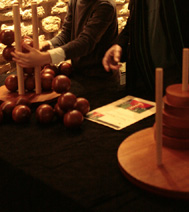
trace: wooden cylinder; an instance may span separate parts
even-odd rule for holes
[[[33,35],[33,47],[37,49],[39,49],[38,31],[38,26],[37,9],[37,4],[34,0],[31,5],[32,9],[32,19]],[[35,66],[35,90],[36,94],[41,94],[41,79],[40,75],[41,67],[39,66]]]
[[[166,89],[166,97],[168,102],[176,107],[185,107],[189,105],[189,92],[187,91],[183,91],[182,88],[182,84],[171,84],[173,85],[169,85]]]
[[[188,91],[188,87],[189,71],[189,49],[185,48],[183,50],[182,66],[182,91]]]
[[[162,163],[162,105],[163,85],[163,69],[161,68],[156,68],[156,96],[155,94],[156,102],[156,117],[155,115],[156,121],[156,149],[157,165],[161,165]]]
[[[22,51],[21,44],[21,39],[22,41],[21,35],[20,18],[20,11],[18,2],[17,2],[13,4],[13,20],[14,26],[15,42],[15,47],[17,51]],[[19,95],[24,95],[25,93],[24,83],[24,79],[23,68],[16,64],[17,73],[18,81],[18,91]]]
[[[19,6],[22,7],[22,0],[18,0]]]

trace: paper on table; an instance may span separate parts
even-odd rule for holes
[[[155,112],[155,102],[153,102],[139,98],[132,96],[127,96],[123,98],[114,102],[98,108],[93,110],[88,113],[86,119],[87,119],[94,122],[107,126],[116,130],[120,130],[132,124],[149,116],[154,114]]]

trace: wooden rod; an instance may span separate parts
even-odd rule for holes
[[[15,47],[17,51],[22,51],[21,44],[21,39],[22,41],[21,35],[20,18],[20,10],[18,2],[15,2],[13,5],[13,19],[14,27],[15,43]],[[23,68],[16,64],[17,73],[18,81],[18,94],[20,95],[24,95],[25,93],[24,83],[24,79]]]
[[[34,1],[31,3],[32,11],[32,18],[33,34],[33,47],[39,50],[39,46],[38,33],[38,26],[37,9],[37,5],[36,1]],[[40,75],[41,67],[39,66],[35,66],[35,90],[36,94],[41,94],[41,79]]]
[[[189,90],[188,87],[189,71],[189,50],[188,48],[184,48],[183,51],[182,66],[182,91],[187,91]]]
[[[22,0],[17,0],[19,4],[20,7],[22,7]]]
[[[156,121],[156,148],[157,166],[162,165],[162,109],[163,103],[162,105],[163,87],[163,69],[161,68],[156,68],[156,95],[155,96],[156,100],[156,117],[155,115]]]

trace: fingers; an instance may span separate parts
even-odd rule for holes
[[[13,61],[18,62],[22,56],[24,54],[16,50],[13,52],[11,52],[12,57],[13,56],[12,60],[13,58]]]
[[[21,61],[17,61],[17,63],[20,67],[25,68],[29,68],[29,66]]]
[[[32,47],[24,42],[23,41],[22,47],[29,51],[30,51],[34,48]]]
[[[28,53],[23,53],[16,50],[14,51],[16,52],[11,52],[11,54],[13,57],[12,59],[20,66],[24,68],[27,68],[32,67],[30,63],[29,56],[28,58]]]
[[[39,47],[40,51],[48,51],[46,50],[50,49],[50,45],[47,41],[43,41],[43,42],[39,44]]]
[[[108,50],[106,51],[108,52],[106,52],[102,61],[104,68],[108,73],[110,70],[110,64],[114,62],[112,60],[113,54],[113,47],[112,47]]]
[[[110,64],[109,67],[111,70],[120,70],[118,69],[122,66],[121,65],[116,63],[117,64]]]
[[[107,57],[106,55],[103,59],[103,63],[102,61],[105,70],[108,72],[111,70],[118,70],[120,66],[117,62],[113,61],[112,59]]]
[[[113,45],[105,54],[103,59],[102,62],[103,65],[105,70],[108,72],[110,71],[110,69],[114,70],[118,70],[120,66],[118,63],[120,62],[121,54],[122,54],[122,50],[120,46],[118,45]]]
[[[19,60],[20,58],[24,58],[25,56],[25,54],[16,50],[13,52],[11,52],[11,56],[12,55],[14,60]]]
[[[20,58],[25,59],[29,56],[26,55],[29,53],[24,53],[16,50],[13,52],[11,52],[12,57],[13,55],[13,61],[15,58],[15,61],[19,60]],[[31,51],[33,50],[33,47],[30,46],[23,42],[22,47],[30,52]]]
[[[107,53],[106,53],[102,61],[102,63],[104,67],[104,68],[108,73],[110,71],[108,59],[108,57]]]
[[[16,50],[13,52],[11,52],[12,57],[13,55],[13,60],[16,59],[18,59],[18,51]]]
[[[122,51],[121,47],[119,45],[115,45],[114,56],[114,60],[116,63],[120,62],[121,55]]]

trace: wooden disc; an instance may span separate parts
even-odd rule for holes
[[[163,166],[157,166],[156,159],[156,147],[154,139],[154,131],[152,127],[140,131],[135,133],[124,140],[119,147],[117,154],[119,166],[125,177],[133,183],[141,188],[146,190],[160,195],[174,198],[178,198],[185,199],[189,200],[189,150],[182,151],[171,149],[166,147],[162,147],[162,156]]]
[[[169,147],[169,148],[184,150],[189,150],[189,139],[185,139],[181,138],[171,137],[163,134],[162,139],[163,141],[163,145]]]
[[[167,101],[171,104],[175,106],[179,106],[184,107],[189,105],[189,91],[182,91],[182,84],[175,84],[168,86],[166,89],[166,93]]]
[[[165,125],[177,128],[181,128],[188,129],[189,131],[189,119],[188,119],[181,117],[174,116],[167,113],[163,110],[163,121]]]
[[[163,134],[167,136],[172,137],[184,139],[189,139],[189,129],[185,128],[179,128],[168,126],[167,125],[163,123]]]
[[[26,96],[30,101],[32,103],[48,102],[53,100],[57,98],[59,98],[57,97],[61,95],[53,91],[52,92],[37,94],[36,94],[33,92],[27,92],[22,96]],[[15,99],[20,95],[16,92],[11,92],[7,89],[5,85],[4,85],[0,87],[0,102],[3,102],[8,100],[13,101],[15,100],[13,99]]]
[[[164,123],[163,125],[162,140],[162,144],[170,148],[181,150],[189,150],[189,133],[188,129],[178,128],[174,128],[167,126]],[[156,137],[156,126],[155,122],[153,126],[154,132],[154,140]]]
[[[164,107],[164,111],[169,114],[172,115],[180,117],[188,118],[189,120],[189,105],[184,106],[186,107],[177,106],[173,105],[167,101],[167,97],[165,96],[163,97]]]

